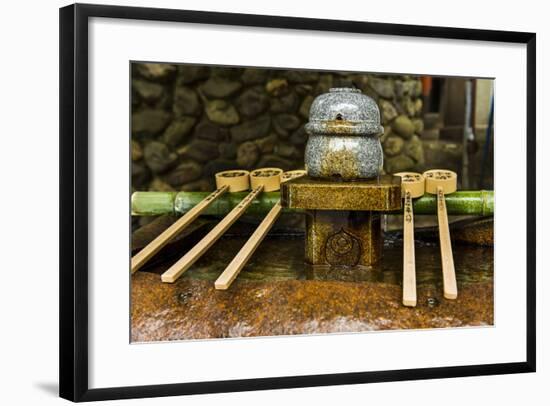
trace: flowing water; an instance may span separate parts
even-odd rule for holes
[[[382,263],[370,268],[322,267],[313,267],[304,263],[304,237],[293,235],[271,237],[263,242],[238,276],[240,280],[272,281],[289,280],[322,280],[383,282],[393,284],[400,284],[402,279],[402,239],[386,234]],[[491,282],[493,277],[493,248],[471,245],[454,245],[453,250],[457,279],[458,283],[468,283]],[[223,238],[214,245],[183,277],[192,279],[215,280],[222,272],[246,241],[246,237],[232,236]],[[415,248],[417,284],[438,284],[441,280],[441,262],[438,243],[417,241]],[[154,270],[161,273],[175,258],[167,258],[167,262]]]

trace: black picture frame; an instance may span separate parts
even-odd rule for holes
[[[531,33],[363,22],[242,14],[82,4],[74,4],[60,9],[60,278],[60,331],[60,376],[60,396],[71,401],[89,401],[272,389],[442,378],[534,372],[536,368],[536,163],[536,33]],[[404,36],[527,44],[527,180],[527,207],[526,276],[527,288],[526,359],[522,362],[383,371],[299,376],[287,376],[252,379],[90,389],[88,385],[88,131],[88,20],[92,17],[224,25]]]

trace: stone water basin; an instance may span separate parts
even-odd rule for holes
[[[455,242],[453,250],[459,291],[458,299],[454,301],[443,299],[439,250],[432,231],[419,232],[420,239],[416,245],[417,289],[418,305],[413,309],[401,305],[402,243],[399,232],[386,233],[383,255],[383,259],[378,266],[351,270],[347,268],[312,268],[304,263],[304,239],[301,233],[277,232],[267,237],[235,281],[227,291],[214,290],[214,281],[245,242],[247,233],[242,230],[243,225],[235,226],[173,285],[160,282],[160,275],[202,236],[212,226],[206,221],[199,221],[197,225],[163,250],[150,264],[131,277],[131,338],[133,342],[328,333],[356,332],[382,330],[485,326],[493,325],[493,246],[466,245]],[[147,231],[155,235],[170,224],[173,218],[155,222]],[[150,237],[134,238],[134,248],[144,244]]]

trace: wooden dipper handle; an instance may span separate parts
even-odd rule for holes
[[[404,226],[403,257],[403,305],[413,307],[417,305],[416,282],[415,257],[414,236],[414,218],[413,214],[411,193],[407,190],[405,193],[404,206]]]
[[[448,299],[457,299],[457,286],[454,263],[449,228],[447,213],[445,199],[442,186],[437,189],[437,206],[440,243],[440,247],[442,262],[444,297]]]
[[[173,238],[182,231],[200,215],[206,208],[227,191],[232,192],[239,192],[249,189],[249,172],[244,170],[232,170],[228,171],[220,172],[215,175],[217,189],[201,201],[151,242],[131,259],[131,273],[133,274],[161,249]]]
[[[191,223],[212,203],[229,189],[229,186],[222,186],[216,190],[201,201],[165,230],[145,247],[131,258],[131,273],[133,274],[145,264],[148,260],[165,246],[171,239],[182,231]]]
[[[236,278],[244,266],[248,261],[267,234],[279,216],[282,210],[282,206],[279,200],[273,207],[241,249],[225,269],[215,282],[215,288],[219,290],[225,290],[229,288],[231,284]]]
[[[279,189],[282,169],[276,168],[264,168],[257,169],[250,173],[250,185],[254,189],[195,246],[160,277],[163,282],[173,283],[199,259],[227,230],[246,210],[258,195],[264,191],[271,191]]]
[[[443,169],[435,169],[427,171],[423,174],[426,180],[426,191],[437,195],[437,208],[441,255],[442,263],[443,283],[444,297],[447,299],[457,299],[457,285],[450,235],[446,205],[445,198],[445,194],[456,192],[457,184],[457,176],[455,172]]]
[[[173,283],[199,259],[223,234],[246,210],[253,201],[263,190],[263,186],[259,186],[253,190],[229,213],[197,244],[166,271],[162,274],[161,278],[162,282]]]
[[[280,199],[269,212],[257,228],[238,253],[215,282],[215,288],[219,290],[224,290],[228,289],[265,237],[279,216],[282,210]],[[298,177],[304,176],[306,172],[302,170],[283,172],[280,177],[282,183]]]
[[[421,174],[413,172],[402,172],[394,174],[401,177],[402,198],[404,198],[403,235],[403,305],[413,307],[417,305],[416,282],[415,256],[414,233],[414,220],[412,198],[420,197],[424,194],[425,188],[425,179]]]

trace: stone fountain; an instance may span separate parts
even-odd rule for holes
[[[374,265],[381,258],[383,242],[381,223],[381,212],[401,209],[401,178],[390,175],[381,175],[383,154],[379,136],[383,133],[378,106],[374,100],[354,88],[333,88],[328,92],[317,97],[312,104],[308,123],[305,128],[309,136],[305,154],[305,169],[309,175],[283,184],[281,190],[281,202],[284,207],[306,210],[306,228],[305,261],[311,265],[357,267]]]

